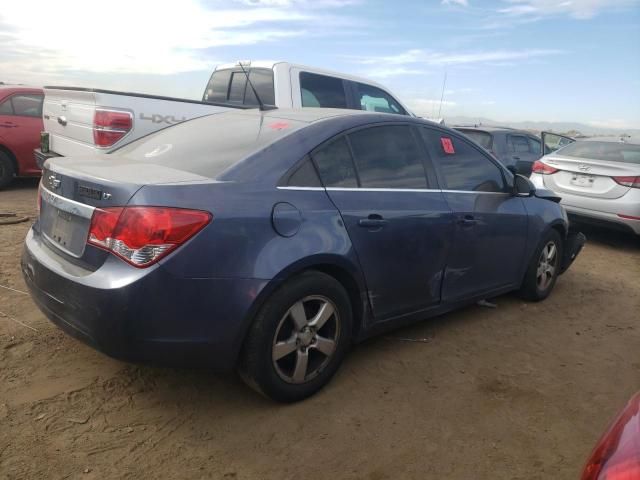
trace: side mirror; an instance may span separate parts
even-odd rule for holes
[[[517,173],[514,177],[513,194],[514,196],[518,196],[529,197],[533,195],[536,189],[534,184],[530,180],[530,179]]]

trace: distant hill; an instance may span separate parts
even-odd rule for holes
[[[532,121],[510,122],[502,122],[480,117],[474,117],[452,116],[444,119],[447,126],[458,125],[472,125],[505,126],[524,130],[541,131],[551,131],[559,133],[573,132],[579,132],[585,135],[620,135],[624,134],[634,136],[632,137],[640,136],[640,129],[631,129],[609,128],[591,125],[575,122],[556,122]]]

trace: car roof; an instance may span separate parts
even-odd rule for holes
[[[461,125],[454,125],[450,127],[457,130],[470,130],[490,133],[501,132],[512,132],[533,135],[532,133],[525,130],[522,130],[509,127],[497,126],[493,126],[475,125],[471,126]]]
[[[640,145],[640,136],[620,137],[622,136],[611,136],[609,137],[596,137],[582,138],[575,140],[582,142],[593,142],[616,143],[624,143],[636,145]]]
[[[0,94],[11,93],[17,93],[21,92],[26,93],[41,93],[43,92],[42,88],[34,87],[19,85],[0,85]]]
[[[434,122],[405,115],[348,109],[324,108],[283,109],[277,109],[261,111],[257,109],[233,110],[233,114],[239,115],[256,116],[262,116],[266,118],[285,120],[291,120],[304,123],[311,123],[327,119],[341,117],[362,117],[363,121],[368,119],[375,120],[371,117],[381,117],[385,119],[394,119],[397,121],[418,121],[430,124],[436,125]]]

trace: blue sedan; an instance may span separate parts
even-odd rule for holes
[[[112,356],[126,360],[238,371],[251,387],[278,401],[298,401],[316,392],[330,380],[352,344],[383,331],[440,314],[488,298],[515,290],[528,300],[539,301],[549,296],[559,275],[569,267],[584,242],[583,235],[570,232],[566,214],[553,192],[535,189],[526,178],[512,174],[477,145],[455,131],[417,118],[331,109],[310,109],[302,111],[237,110],[195,119],[149,135],[110,154],[47,160],[39,189],[39,216],[26,238],[21,270],[34,300],[51,321],[71,335]]]

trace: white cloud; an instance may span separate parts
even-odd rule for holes
[[[386,68],[371,70],[363,73],[363,76],[367,77],[385,79],[393,77],[411,75],[430,75],[430,72],[426,70],[400,67],[394,68]]]
[[[441,3],[443,5],[448,5],[453,4],[462,6],[466,7],[470,4],[468,4],[468,0],[442,0]]]
[[[512,6],[510,6],[499,9],[498,12],[506,15],[515,16],[534,16],[538,17],[543,16],[568,14],[572,17],[580,19],[586,19],[591,18],[604,10],[631,6],[639,3],[638,0],[547,0],[504,0]]]
[[[280,39],[305,35],[310,21],[322,21],[324,12],[309,13],[303,4],[313,3],[315,8],[339,7],[353,2],[346,0],[244,0],[251,7],[237,3],[234,8],[208,8],[197,0],[183,0],[179,2],[165,2],[157,0],[110,0],[108,8],[93,9],[83,0],[67,0],[63,2],[43,2],[36,0],[21,0],[13,3],[11,9],[0,10],[0,30],[2,46],[0,57],[3,75],[32,82],[61,75],[65,72],[111,72],[139,74],[165,74],[212,69],[212,56],[206,49],[215,47],[264,43]]]
[[[503,62],[522,60],[528,60],[532,58],[562,54],[566,52],[555,49],[534,49],[512,50],[501,50],[466,52],[441,52],[428,50],[412,49],[398,54],[389,56],[367,57],[362,57],[355,59],[358,63],[371,65],[374,64],[383,66],[394,65],[420,65],[435,66],[462,65]]]

